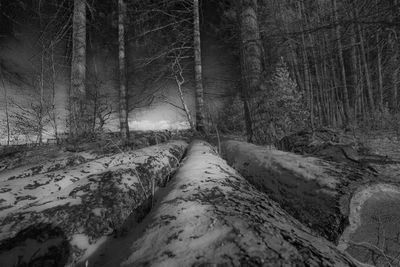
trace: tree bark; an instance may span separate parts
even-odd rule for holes
[[[249,141],[253,141],[253,115],[252,113],[255,108],[253,99],[255,94],[258,90],[260,85],[263,68],[262,61],[262,49],[260,41],[260,32],[258,22],[258,13],[257,15],[258,5],[256,0],[243,0],[237,1],[238,19],[240,38],[239,38],[241,74],[242,78],[242,98],[244,105],[244,111],[247,137]]]
[[[42,45],[40,69],[40,79],[39,83],[40,89],[39,94],[39,108],[38,113],[39,111],[38,118],[38,133],[39,145],[43,145],[43,132],[44,128],[43,121],[45,112],[44,107],[44,57],[45,49],[44,45]]]
[[[202,76],[202,70],[201,47],[201,38],[200,27],[199,4],[199,0],[193,0],[194,8],[193,6],[194,29],[194,47],[195,69],[195,85],[196,89],[195,93],[196,105],[196,130],[201,133],[205,133],[204,114],[204,94]]]
[[[391,59],[392,63],[392,68],[393,68],[391,76],[392,94],[392,99],[391,104],[393,113],[398,111],[398,98],[399,72],[399,68],[398,64],[399,60],[398,61],[399,55],[399,46],[397,43],[397,36],[392,36],[393,40],[391,42],[392,49],[394,52]]]
[[[390,46],[391,52],[392,53],[390,61],[392,70],[391,77],[391,83],[392,89],[391,98],[392,98],[390,103],[392,112],[394,112],[394,113],[398,111],[398,97],[399,65],[398,67],[399,59],[399,48],[400,48],[398,44],[398,32],[397,27],[393,27],[390,34],[389,39]],[[392,23],[395,19],[397,15],[397,10],[398,0],[394,0],[393,3],[394,7],[392,9],[392,13],[390,17]]]
[[[51,41],[51,70],[52,78],[51,82],[52,96],[52,105],[51,112],[52,114],[50,115],[53,122],[54,134],[55,140],[56,138],[56,143],[59,144],[58,131],[57,115],[56,100],[56,74],[54,54],[54,47],[55,43]]]
[[[380,38],[379,29],[377,29],[376,36],[376,40],[377,60],[377,69],[378,79],[379,99],[379,110],[382,111],[383,111],[383,82],[382,63],[382,49],[380,43]]]
[[[310,64],[308,54],[308,50],[304,33],[301,34],[302,50],[302,60],[303,66],[304,84],[306,96],[307,106],[310,113],[310,125],[313,130],[314,128],[314,110],[313,95],[312,76],[311,78]],[[305,29],[306,19],[305,11],[304,6],[304,2],[299,0],[298,5],[298,11],[299,15],[303,20],[301,28],[303,30]]]
[[[339,22],[337,8],[337,4],[336,0],[332,0],[332,7],[334,15],[334,20],[336,25],[335,30],[336,37],[337,41],[338,51],[339,61],[340,65],[342,82],[343,90],[343,95],[345,122],[346,125],[350,123],[352,121],[350,109],[349,97],[347,83],[346,78],[345,63],[344,65],[343,51],[341,38],[341,28]]]
[[[357,122],[357,110],[359,105],[360,99],[358,69],[357,51],[356,32],[354,27],[356,26],[352,25],[351,28],[350,38],[351,40],[351,81],[352,85],[353,93],[352,105],[354,106],[354,112],[353,117]]]
[[[10,144],[10,126],[9,113],[8,102],[8,98],[7,89],[5,84],[4,79],[2,68],[0,65],[0,74],[2,81],[3,91],[4,95],[5,107],[6,123],[7,137],[7,146],[11,145]]]
[[[127,81],[127,75],[126,62],[125,35],[126,13],[126,5],[123,0],[118,0],[118,29],[119,51],[119,80],[120,84],[119,89],[119,110],[120,130],[121,140],[123,144],[126,144],[129,138],[128,110]]]
[[[69,120],[70,128],[70,137],[73,139],[83,136],[87,130],[85,101],[86,97],[86,23],[86,0],[74,0],[73,23],[72,50],[71,79],[70,98],[70,116]]]
[[[370,73],[367,58],[367,54],[366,54],[364,38],[363,30],[360,24],[358,24],[358,30],[360,41],[361,56],[362,64],[364,71],[365,78],[367,87],[368,100],[368,104],[370,108],[371,111],[374,110],[375,106],[373,92],[371,81]]]

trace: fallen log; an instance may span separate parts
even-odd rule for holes
[[[310,230],[284,211],[273,201],[252,186],[234,170],[206,143],[196,140],[190,147],[182,166],[167,187],[169,192],[145,219],[151,222],[144,233],[131,245],[132,253],[120,266],[357,266],[355,262],[345,253],[340,252],[334,245],[322,238],[312,234]]]
[[[132,151],[122,152],[88,161],[82,159],[82,163],[64,164],[64,168],[59,167],[52,171],[54,164],[45,165],[48,172],[41,173],[34,175],[26,175],[27,174],[18,175],[13,172],[11,178],[9,173],[5,173],[4,178],[0,178],[0,217],[19,208],[35,201],[44,196],[52,194],[59,191],[80,180],[92,174],[103,172],[108,169],[115,166],[130,164],[132,163],[141,164],[145,162],[149,156],[154,155],[161,157],[164,152],[169,153],[168,151],[178,146],[181,151],[185,143],[180,141],[174,141],[167,143]],[[44,171],[44,167],[40,170]],[[0,177],[3,177],[1,173]]]
[[[400,195],[399,182],[389,177],[378,175],[374,172],[354,164],[334,162],[330,162],[312,157],[308,157],[237,141],[227,141],[222,144],[222,154],[229,164],[260,190],[267,193],[269,197],[279,203],[283,209],[316,232],[334,243],[340,244],[340,249],[350,251],[347,243],[353,242],[352,236],[362,224],[360,219],[368,200],[374,202],[379,200],[378,194],[373,194],[375,188],[389,188]],[[390,208],[393,214],[400,205],[400,196],[393,203],[398,203]],[[373,263],[356,253],[351,254],[364,263]],[[379,206],[375,205],[375,210],[369,211],[371,217],[379,211]],[[374,231],[368,231],[363,238],[369,239],[368,235],[375,235]],[[400,219],[400,214],[393,219]],[[385,196],[386,190],[381,190]],[[358,238],[357,242],[363,239]]]
[[[78,180],[51,194],[23,206],[0,218],[0,261],[2,267],[15,266],[72,266],[88,257],[111,234],[120,234],[128,228],[148,210],[152,201],[153,184],[163,186],[178,166],[187,144],[182,141],[176,141],[166,144],[146,148],[138,151],[122,155],[116,155],[103,160],[96,170],[91,173],[87,173]]]

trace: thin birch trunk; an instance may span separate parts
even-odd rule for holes
[[[51,51],[52,77],[52,115],[51,115],[53,122],[54,132],[54,136],[58,145],[59,142],[58,137],[58,129],[57,118],[56,99],[56,86],[55,88],[56,82],[56,72],[55,68],[54,51],[54,42],[52,42],[51,45]]]
[[[382,64],[382,50],[381,46],[379,42],[379,29],[376,34],[376,40],[377,58],[377,65],[378,79],[379,97],[379,108],[382,112],[383,108],[383,83]]]
[[[202,78],[202,71],[201,48],[201,40],[200,27],[199,4],[199,0],[193,0],[194,5],[193,9],[194,29],[193,27],[194,33],[194,47],[195,69],[195,84],[196,88],[195,92],[196,108],[196,130],[202,133],[206,132],[205,131],[204,118],[204,94]]]
[[[8,100],[8,95],[7,88],[4,81],[4,78],[1,66],[0,67],[0,74],[2,81],[3,90],[5,103],[5,110],[6,120],[7,138],[7,146],[11,145],[10,144],[10,122],[9,117]]]
[[[119,53],[119,80],[120,84],[119,91],[119,111],[120,129],[121,141],[125,144],[128,140],[129,136],[128,115],[127,87],[126,66],[125,32],[126,10],[126,5],[123,0],[118,0],[118,19]]]

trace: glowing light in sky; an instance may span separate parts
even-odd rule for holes
[[[134,120],[129,122],[129,128],[132,130],[145,131],[166,130],[181,130],[188,129],[190,128],[189,123],[185,121],[173,122],[165,120],[156,121],[144,120],[136,121],[138,120]]]

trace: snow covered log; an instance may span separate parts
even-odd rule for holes
[[[359,188],[378,183],[391,183],[392,181],[383,177],[377,177],[375,173],[354,164],[331,162],[312,157],[307,157],[238,141],[227,141],[222,144],[222,153],[224,158],[247,179],[254,185],[268,194],[295,217],[307,224],[332,241],[337,241],[341,233],[348,222],[350,199]]]
[[[273,201],[252,186],[233,169],[206,143],[196,140],[189,148],[182,165],[167,187],[168,194],[158,203],[145,220],[151,221],[146,230],[131,246],[132,254],[119,266],[308,266],[357,266],[347,254],[341,252],[332,244],[325,239],[312,234],[310,230],[284,211]]]
[[[187,145],[184,141],[174,141],[168,143],[110,157],[103,158],[65,171],[62,180],[54,180],[53,187],[47,186],[51,193],[41,197],[35,190],[35,195],[38,199],[16,209],[0,217],[0,257],[1,267],[14,266],[17,262],[31,266],[62,266],[66,264],[73,265],[87,256],[112,233],[117,234],[122,232],[129,227],[148,210],[151,200],[153,183],[163,186],[178,166]],[[32,193],[27,191],[28,196]],[[64,184],[59,185],[59,181]]]
[[[65,158],[63,162],[60,160],[37,166],[33,168],[39,170],[32,173],[31,168],[20,174],[21,168],[0,173],[0,218],[6,214],[35,201],[44,196],[52,194],[61,190],[89,175],[103,172],[112,167],[125,165],[133,163],[144,163],[150,155],[161,157],[171,149],[178,147],[180,151],[185,147],[184,143],[180,141],[173,141],[171,142],[128,152],[122,152],[88,161],[89,156],[82,153],[75,154],[77,156]]]
[[[378,239],[376,231],[371,229],[379,226],[376,222],[375,227],[369,226],[369,230],[365,231],[365,224],[369,224],[366,218],[363,223],[361,219],[382,214],[383,205],[386,210],[385,220],[393,222],[400,219],[400,213],[396,211],[400,205],[400,189],[397,181],[383,175],[378,175],[366,168],[362,168],[356,164],[330,162],[311,157],[307,157],[238,141],[227,141],[222,144],[222,154],[229,164],[242,174],[245,178],[260,190],[266,193],[291,215],[318,233],[339,245],[340,249],[345,250],[361,261],[365,262],[363,257],[359,257],[359,253],[349,250],[349,243],[369,241]],[[400,230],[396,232],[392,228],[391,235],[400,235]],[[368,215],[360,216],[367,211]],[[379,202],[392,204],[378,204]],[[374,241],[370,245],[375,246]],[[397,244],[395,248],[400,249]]]
[[[0,172],[0,182],[9,181],[47,173],[62,169],[64,168],[82,164],[87,161],[94,160],[97,156],[89,153],[77,153],[65,152],[67,153],[60,152],[59,155],[56,155],[55,158],[50,159],[46,159],[44,162],[31,164],[25,164],[21,166],[15,168],[11,168]]]
[[[85,159],[89,160],[97,156],[89,152],[87,153],[74,153],[63,151],[60,147],[54,146],[46,146],[34,147],[18,146],[16,147],[10,147],[11,153],[0,153],[0,165],[1,181],[11,178],[17,178],[46,172],[49,170],[65,167],[65,165],[74,164],[74,157],[79,157],[79,160]]]

